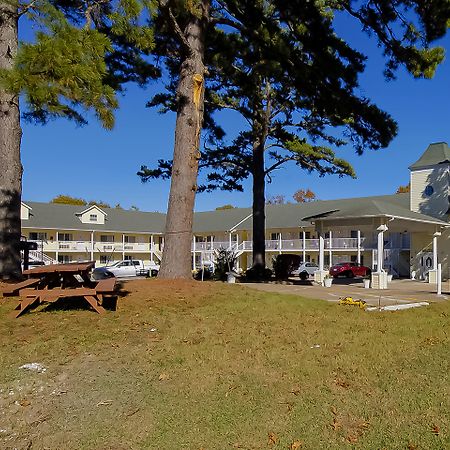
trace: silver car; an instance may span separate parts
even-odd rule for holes
[[[307,262],[305,262],[300,264],[300,265],[296,270],[292,271],[291,276],[299,276],[301,280],[305,280],[307,279],[315,273],[319,268],[315,263]]]

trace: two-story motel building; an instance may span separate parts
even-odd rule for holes
[[[429,274],[430,281],[434,281],[438,262],[442,263],[444,278],[449,276],[448,255],[449,251],[450,175],[450,149],[445,142],[430,145],[418,161],[410,166],[411,193],[282,205],[269,205],[266,209],[266,243],[267,259],[281,253],[300,254],[303,260],[316,262],[323,273],[327,267],[338,262],[353,261],[369,266],[375,271],[380,267],[394,275],[409,277],[414,270],[419,278]],[[22,233],[27,239],[38,242],[38,250],[32,253],[31,258],[51,262],[65,262],[95,260],[98,266],[114,260],[134,258],[158,263],[161,259],[164,243],[165,214],[105,208],[42,203],[27,201],[22,203]],[[202,262],[214,259],[214,251],[220,248],[231,248],[239,254],[239,267],[245,269],[251,264],[252,240],[252,216],[250,207],[195,213],[192,242],[192,265],[197,268]]]

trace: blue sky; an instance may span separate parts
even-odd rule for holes
[[[113,205],[120,203],[123,207],[138,206],[141,210],[165,212],[170,182],[157,180],[142,184],[136,174],[142,164],[154,165],[159,158],[171,158],[173,148],[175,115],[159,115],[156,110],[145,108],[146,101],[158,90],[158,85],[153,85],[144,90],[130,85],[125,95],[120,99],[121,105],[116,117],[116,125],[113,131],[105,131],[93,118],[87,126],[81,128],[63,120],[54,121],[44,127],[23,123],[22,157],[24,166],[23,195],[24,200],[47,201],[59,194],[106,201]],[[356,28],[341,23],[339,29],[341,35],[369,56],[366,72],[361,78],[361,91],[381,108],[389,112],[399,123],[399,133],[387,149],[366,152],[363,156],[356,156],[351,147],[340,149],[338,154],[352,163],[359,177],[355,180],[330,176],[322,178],[302,172],[294,166],[288,166],[277,171],[271,184],[267,184],[267,196],[282,194],[290,201],[296,189],[309,188],[321,199],[329,199],[394,193],[399,184],[407,184],[409,177],[408,166],[416,160],[431,142],[450,141],[450,63],[447,59],[439,68],[434,80],[415,80],[403,70],[399,71],[396,81],[386,82],[383,77],[384,61],[375,41],[370,39]],[[196,211],[210,210],[225,203],[240,207],[251,206],[251,184],[246,182],[245,193],[214,192],[196,195]],[[243,126],[242,119],[234,113],[225,113],[219,120],[231,134]],[[450,48],[450,37],[446,37],[441,43],[446,49]]]

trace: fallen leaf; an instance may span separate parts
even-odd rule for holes
[[[159,376],[159,381],[165,381],[169,379],[169,377],[167,373],[161,373]]]
[[[20,405],[23,407],[26,407],[30,405],[32,403],[29,400],[25,399],[24,399],[20,401]]]
[[[335,381],[336,385],[346,389],[350,386],[350,385],[351,384],[346,381],[339,378],[335,379]]]
[[[434,433],[437,437],[440,433],[440,429],[439,426],[435,425],[433,425],[432,429],[433,435]]]
[[[304,444],[301,441],[297,440],[293,442],[292,442],[289,447],[289,450],[297,450]]]
[[[412,443],[408,443],[407,448],[407,450],[418,450],[418,446]]]
[[[337,411],[335,407],[334,406],[330,406],[332,407],[330,408],[333,415],[337,415]]]
[[[353,434],[349,435],[348,434],[347,438],[346,438],[349,443],[356,443],[358,440],[358,436]]]
[[[277,443],[278,442],[278,438],[276,434],[272,432],[269,432],[268,435],[268,445],[273,445]]]
[[[301,392],[300,386],[297,385],[293,387],[290,392],[296,396],[300,394]]]
[[[335,418],[333,418],[333,423],[332,421],[331,428],[335,431],[337,431],[340,427],[341,429],[341,423]]]

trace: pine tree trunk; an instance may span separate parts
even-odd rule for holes
[[[265,267],[265,176],[264,153],[264,145],[257,143],[253,149],[253,234],[253,267],[260,269]]]
[[[21,197],[22,167],[20,157],[21,132],[20,121],[19,100],[16,96],[0,90],[0,278],[4,280],[9,279],[17,279],[21,277],[21,265],[19,245],[21,233]],[[0,69],[11,69],[18,46],[18,22],[17,9],[9,3],[0,2]]]
[[[206,24],[209,17],[209,0],[202,0],[203,14],[201,18],[192,15],[184,33],[189,44],[190,50],[182,63],[177,91],[179,105],[177,113],[175,136],[174,154],[171,183],[165,230],[165,242],[159,278],[172,279],[178,278],[191,279],[191,250],[193,215],[197,183],[200,137],[203,123],[204,83],[205,68],[204,63]]]

